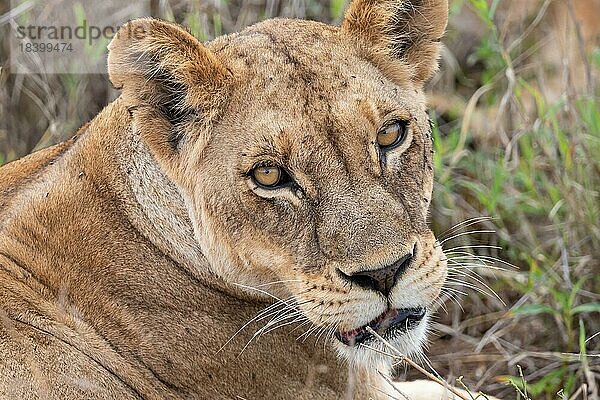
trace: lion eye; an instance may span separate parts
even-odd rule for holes
[[[394,148],[401,144],[405,140],[407,135],[408,129],[407,123],[403,121],[396,121],[384,127],[378,134],[377,139],[378,145],[383,149],[389,149]]]
[[[281,182],[282,178],[284,174],[280,167],[272,166],[266,166],[262,167],[258,167],[253,170],[251,175],[254,181],[261,186],[268,188],[273,188],[278,186]]]

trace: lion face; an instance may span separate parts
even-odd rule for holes
[[[363,361],[368,353],[361,345],[377,345],[372,330],[408,354],[417,351],[424,340],[428,312],[438,295],[447,273],[444,255],[426,221],[433,186],[432,137],[421,84],[436,69],[437,41],[445,28],[447,8],[446,2],[355,1],[350,8],[340,29],[313,22],[289,20],[270,20],[202,47],[172,25],[150,26],[149,32],[181,36],[178,53],[147,72],[143,67],[123,73],[117,68],[134,59],[161,60],[155,44],[134,46],[113,41],[109,63],[112,82],[121,81],[125,96],[133,103],[136,126],[161,164],[183,190],[200,246],[215,274],[256,294],[266,294],[285,301],[290,308],[277,317],[280,323],[307,323],[312,331],[333,337],[340,353],[355,361]],[[128,84],[123,78],[137,75],[147,78],[143,85]],[[406,27],[401,32],[390,23],[404,17]],[[146,77],[167,75],[154,81]],[[143,20],[147,27],[157,21]],[[183,62],[175,57],[193,57]]]

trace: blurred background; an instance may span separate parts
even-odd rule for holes
[[[435,198],[430,219],[447,252],[451,274],[433,328],[426,366],[458,386],[464,383],[473,391],[482,390],[505,399],[598,399],[600,383],[600,75],[600,0],[451,0],[450,23],[441,60],[441,70],[427,87],[435,126],[436,170]],[[104,74],[15,74],[10,71],[8,38],[11,33],[10,3],[0,0],[0,165],[65,139],[118,95]],[[292,17],[339,23],[348,2],[341,0],[210,0],[151,0],[152,15],[181,23],[204,41],[271,17]],[[45,7],[60,7],[61,0],[48,0]],[[420,376],[409,369],[398,371],[399,375]],[[98,50],[97,57],[104,58],[106,53]]]

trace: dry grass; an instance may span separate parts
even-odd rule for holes
[[[555,399],[598,399],[600,368],[600,187],[600,66],[599,29],[594,19],[600,14],[598,0],[455,0],[441,71],[429,88],[436,127],[436,192],[431,221],[438,233],[464,221],[488,215],[492,219],[477,219],[445,234],[448,238],[464,232],[475,232],[452,238],[445,243],[456,282],[449,283],[445,308],[439,312],[429,353],[432,367],[451,381],[462,375],[468,387],[505,398]],[[115,96],[105,75],[10,75],[6,68],[7,42],[0,43],[0,56],[4,67],[0,75],[0,161],[13,159],[67,137]],[[327,21],[339,21],[345,1],[293,0],[219,1],[203,2],[180,0],[153,3],[156,15],[186,24],[198,37],[206,39],[238,29],[260,19],[276,16],[303,17]],[[0,4],[0,16],[9,8]],[[0,26],[4,38],[9,26]],[[409,368],[407,375],[421,375]]]

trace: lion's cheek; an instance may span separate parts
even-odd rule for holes
[[[192,217],[195,234],[203,254],[206,258],[211,272],[231,284],[237,284],[258,289],[256,293],[264,291],[275,294],[283,291],[285,285],[264,286],[275,282],[293,279],[295,268],[295,256],[283,246],[277,243],[264,233],[249,226],[230,222],[236,220],[234,214],[222,208],[216,209],[207,202],[198,199],[193,204]]]

